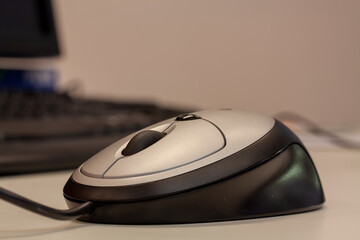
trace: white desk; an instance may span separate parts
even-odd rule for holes
[[[293,215],[247,220],[200,224],[168,225],[149,225],[145,226],[123,225],[112,225],[92,224],[75,221],[58,221],[39,216],[0,200],[0,239],[88,239],[157,239],[247,239],[302,239],[360,239],[360,151],[333,148],[322,150],[318,148],[309,148],[321,178],[326,198],[326,202],[323,208],[316,211]],[[62,193],[62,188],[72,172],[63,172],[6,177],[0,178],[0,185],[8,189],[45,204],[58,208],[66,208]]]

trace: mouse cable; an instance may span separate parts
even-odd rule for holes
[[[326,130],[318,125],[312,121],[296,113],[292,112],[285,111],[277,114],[274,117],[281,121],[291,121],[300,124],[304,126],[305,130],[315,135],[321,135],[327,137],[335,144],[342,147],[350,149],[360,149],[360,143],[343,138],[330,131]]]
[[[17,194],[5,189],[0,187],[0,198],[10,203],[38,214],[51,218],[59,220],[68,220],[75,219],[83,215],[92,213],[94,209],[93,202],[86,202],[79,205],[73,208],[62,210],[52,208],[33,201]]]

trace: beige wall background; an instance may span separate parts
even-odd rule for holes
[[[220,0],[216,1],[194,0],[158,0],[154,1],[138,0],[76,0],[70,1],[54,0],[60,33],[63,55],[56,63],[61,75],[61,84],[65,85],[76,78],[82,82],[85,95],[120,99],[154,101],[163,105],[192,106],[199,108],[236,108],[260,112],[271,115],[286,110],[297,112],[323,124],[344,124],[360,122],[360,1],[342,0],[297,0],[257,0]]]

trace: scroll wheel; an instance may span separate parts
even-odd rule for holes
[[[141,151],[155,143],[165,136],[166,134],[164,133],[152,130],[146,130],[137,134],[132,138],[124,149],[123,148],[122,154],[125,156],[133,155],[134,154]]]

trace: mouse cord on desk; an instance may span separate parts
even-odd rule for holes
[[[87,202],[83,203],[76,207],[69,209],[62,210],[51,208],[21,196],[17,194],[0,187],[0,198],[10,203],[38,214],[51,218],[59,220],[68,220],[75,219],[83,215],[87,214],[91,214],[94,209],[93,202]]]

